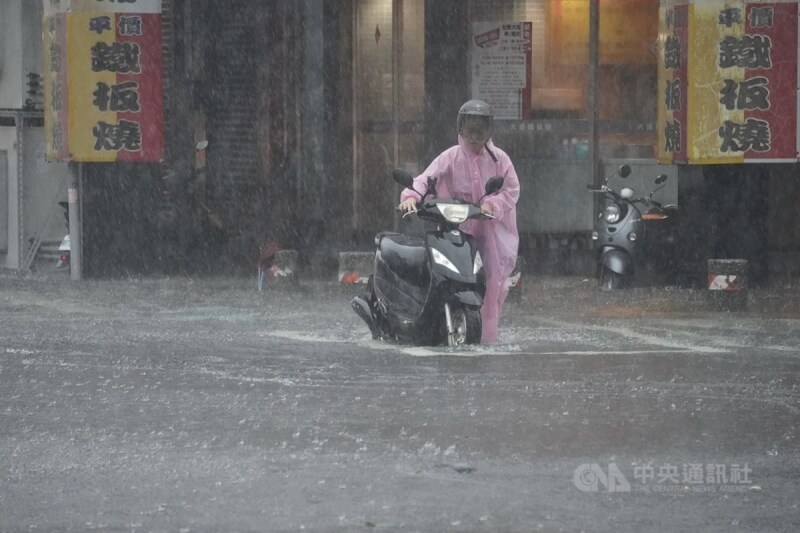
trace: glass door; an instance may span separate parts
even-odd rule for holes
[[[424,0],[357,0],[356,5],[354,56],[354,141],[353,226],[357,234],[369,234],[396,227],[397,219],[394,208],[398,203],[400,188],[390,179],[393,168],[404,168],[416,175],[419,171],[425,104],[424,69]]]

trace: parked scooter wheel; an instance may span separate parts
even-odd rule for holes
[[[447,337],[449,346],[460,346],[470,344],[477,344],[481,341],[482,326],[480,310],[463,306],[458,306],[453,310],[452,317],[452,321],[454,329],[454,334],[452,338]]]
[[[604,266],[603,266],[601,271],[600,280],[600,286],[602,291],[607,291],[618,290],[624,288],[626,279],[624,275],[618,273]]]

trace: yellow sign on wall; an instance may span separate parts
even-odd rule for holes
[[[112,86],[116,83],[117,75],[113,72],[94,72],[86,67],[92,64],[92,49],[98,42],[111,46],[116,36],[111,32],[96,33],[83,30],[89,27],[91,20],[95,15],[88,13],[71,13],[67,18],[67,29],[70,40],[67,58],[68,72],[78,74],[70,76],[70,96],[68,105],[70,146],[73,153],[83,155],[81,160],[100,162],[116,161],[118,152],[109,150],[93,150],[96,140],[93,131],[98,123],[116,123],[117,113],[109,110],[101,111],[93,102],[98,83]]]
[[[725,87],[726,79],[740,84],[745,78],[745,69],[737,66],[722,68],[718,67],[719,51],[719,43],[730,37],[738,39],[744,34],[741,17],[729,24],[719,24],[720,8],[744,10],[744,1],[727,1],[724,5],[713,3],[693,4],[689,6],[689,53],[688,78],[691,82],[688,97],[688,107],[691,111],[688,116],[687,135],[691,142],[687,147],[689,160],[707,163],[738,163],[744,160],[744,152],[722,152],[719,131],[720,125],[727,121],[744,123],[744,111],[739,109],[727,110],[720,102],[720,88]]]

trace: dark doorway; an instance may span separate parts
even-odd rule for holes
[[[729,259],[747,259],[749,266],[749,277],[751,282],[756,285],[763,283],[768,275],[768,224],[769,202],[769,173],[763,165],[710,165],[703,168],[705,186],[703,207],[708,213],[708,249],[709,258]],[[697,226],[694,231],[704,231],[703,226]]]

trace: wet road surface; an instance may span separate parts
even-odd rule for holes
[[[57,278],[20,278],[5,274],[0,281],[0,530],[149,531],[398,530],[421,531],[795,531],[799,530],[800,312],[787,291],[762,291],[746,313],[708,312],[698,292],[631,290],[619,295],[601,295],[581,280],[533,283],[508,303],[498,344],[467,349],[405,347],[373,341],[347,303],[354,290],[318,281],[256,293],[251,279],[184,279],[68,282]]]

